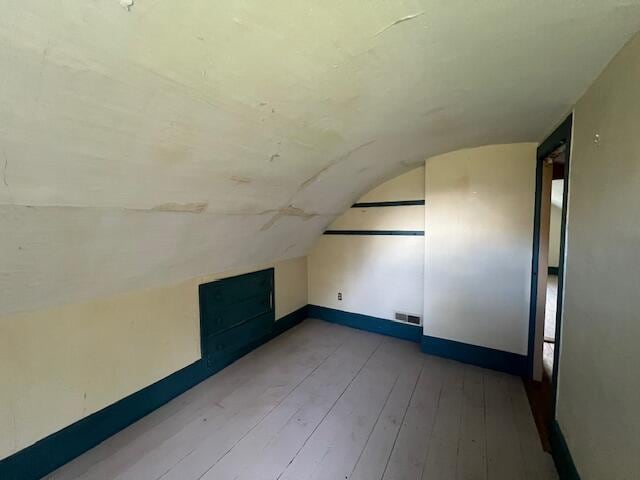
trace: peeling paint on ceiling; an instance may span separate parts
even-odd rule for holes
[[[640,27],[640,0],[566,0],[461,2],[445,0],[323,2],[239,0],[174,2],[144,0],[116,2],[6,0],[0,20],[0,223],[0,314],[77,301],[176,282],[186,278],[305,254],[315,239],[336,216],[371,187],[435,155],[452,150],[486,144],[538,140],[566,112],[614,54]]]

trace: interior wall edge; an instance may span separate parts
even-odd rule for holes
[[[487,145],[457,150],[429,158],[425,161],[425,204],[424,279],[424,335],[522,355],[527,353],[529,322],[532,245],[534,217],[536,153],[537,143],[519,142]]]

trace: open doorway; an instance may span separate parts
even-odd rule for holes
[[[529,375],[525,383],[533,412],[543,445],[549,450],[549,429],[555,417],[555,411],[561,332],[564,273],[564,261],[568,182],[572,120],[571,115],[539,146],[537,153],[536,188],[530,316],[529,349],[528,355],[529,367]]]
[[[562,213],[564,205],[564,169],[566,149],[562,147],[546,160],[552,170],[551,191],[550,198],[542,199],[548,212],[548,218],[540,219],[548,223],[548,246],[547,269],[544,316],[540,319],[543,323],[542,368],[536,377],[534,374],[534,380],[547,382],[551,384],[553,379],[556,336],[556,321],[558,309],[558,277],[561,251]]]

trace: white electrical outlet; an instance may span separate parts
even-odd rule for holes
[[[338,292],[337,296],[338,300],[338,301],[342,301],[342,292]]]

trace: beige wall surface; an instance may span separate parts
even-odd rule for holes
[[[0,450],[1,459],[44,437],[141,389],[200,359],[198,284],[213,280],[270,267],[275,265],[263,265],[243,271],[233,271],[197,278],[169,287],[136,292],[108,299],[0,317]],[[307,304],[306,291],[306,257],[275,263],[276,314],[279,318]]]
[[[393,320],[395,311],[418,315],[422,315],[424,237],[366,236],[323,236],[318,241],[309,256],[309,303],[316,305]],[[342,301],[337,299],[338,292],[342,292]]]
[[[420,167],[413,169],[386,181],[372,189],[359,198],[357,202],[375,202],[394,201],[424,199],[424,176],[418,173],[424,171],[424,167]]]
[[[638,204],[640,189],[640,138],[637,133],[640,119],[640,36],[636,36],[615,58],[577,104],[575,109],[573,148],[571,161],[564,315],[562,334],[558,407],[558,420],[578,469],[583,480],[637,479],[640,471],[640,377],[637,366],[640,331],[640,211]]]
[[[552,204],[550,211],[549,249],[549,253],[548,266],[557,267],[559,266],[560,250],[561,224],[562,212],[562,208]]]
[[[563,192],[564,185],[564,181],[560,179],[552,181],[552,197],[550,215],[549,244],[549,251],[548,266],[559,267],[562,214]]]
[[[424,331],[427,335],[526,355],[528,334],[535,179],[536,145],[531,143],[488,146],[458,151],[431,158],[426,161],[425,202],[425,223],[428,227],[425,238]]]
[[[318,240],[308,256],[309,288],[309,303],[316,305],[393,320],[396,311],[422,316],[424,236],[344,236],[324,235]],[[400,206],[398,207],[350,208],[328,228],[338,230],[424,230],[424,206]],[[373,202],[407,200],[419,200],[424,198],[424,167],[419,167],[386,182],[375,188],[360,198],[357,202]],[[342,300],[338,300],[338,292],[342,293]]]
[[[298,257],[300,258],[280,262],[275,264],[275,296],[276,300],[275,309],[276,319],[279,319],[292,312],[307,305],[308,303],[307,278],[307,257]]]
[[[388,207],[372,208],[353,208],[349,209],[328,227],[332,230],[415,230],[424,230],[424,206],[420,205],[413,206]],[[419,199],[423,199],[424,193],[421,193]]]

